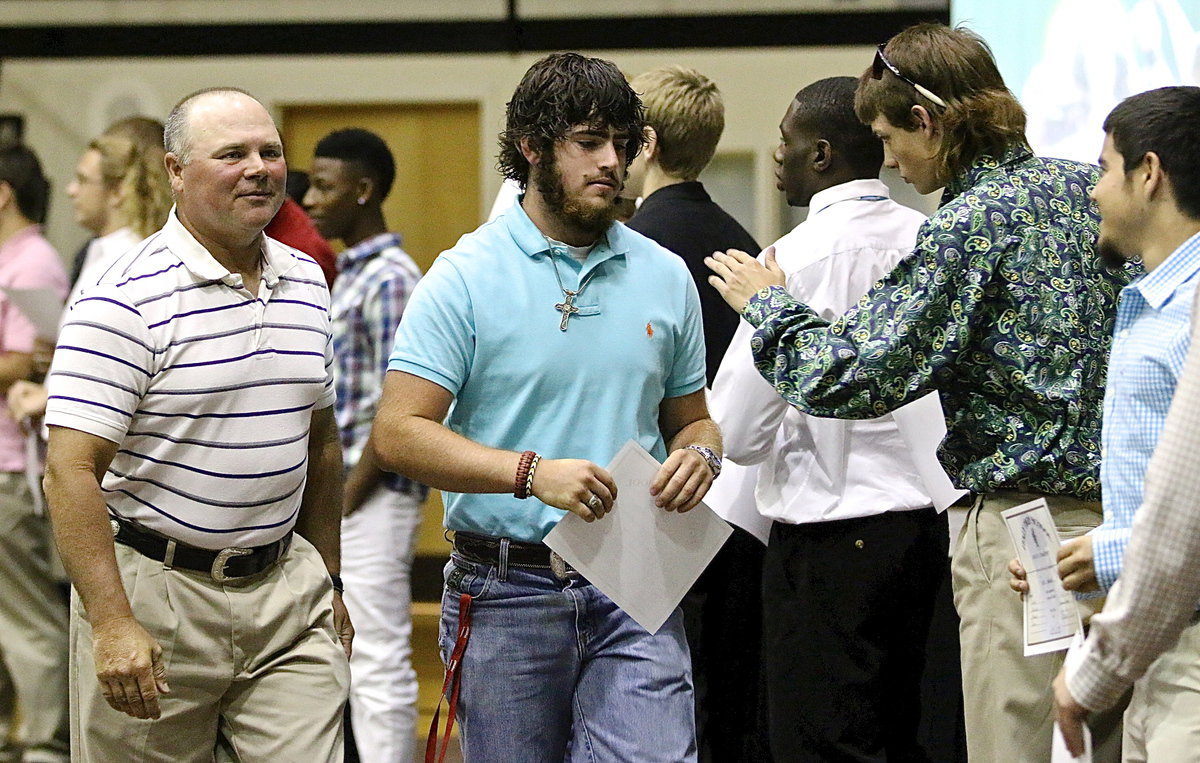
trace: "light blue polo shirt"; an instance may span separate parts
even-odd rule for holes
[[[518,203],[507,212],[459,240],[455,247],[441,254],[413,292],[398,329],[388,369],[410,373],[440,385],[456,396],[445,423],[450,429],[481,444],[514,451],[535,450],[546,458],[581,458],[605,466],[628,439],[634,439],[661,461],[668,453],[657,423],[661,400],[693,393],[705,386],[704,349],[698,293],[682,259],[620,223],[614,223],[581,265],[564,250],[552,255],[549,243]],[[509,494],[464,494],[444,492],[446,528],[538,543],[565,513],[531,498],[522,501]],[[562,293],[549,257],[554,256],[565,288],[572,289],[595,270],[576,302],[580,311],[571,317],[566,331],[560,331]]]

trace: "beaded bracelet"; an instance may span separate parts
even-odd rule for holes
[[[540,455],[535,454],[535,455],[530,464],[525,484],[525,493],[527,497],[533,496],[533,486],[535,471],[541,459]]]
[[[516,473],[514,483],[514,496],[519,499],[526,499],[529,495],[528,484],[531,466],[537,456],[536,452],[527,450],[521,454]]]

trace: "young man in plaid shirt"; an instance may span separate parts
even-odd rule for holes
[[[415,736],[417,678],[411,663],[410,574],[425,487],[405,477],[381,471],[365,447],[378,404],[395,331],[420,271],[401,247],[400,235],[388,232],[381,206],[393,183],[396,168],[389,148],[380,137],[364,129],[343,129],[329,134],[317,144],[304,205],[325,238],[342,240],[349,247],[338,255],[339,276],[333,288],[331,308],[337,389],[336,413],[346,464],[342,550],[346,607],[352,611],[358,633],[352,658],[351,718],[362,761],[410,760]]]

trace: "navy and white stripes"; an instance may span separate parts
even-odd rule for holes
[[[47,424],[81,430],[121,445],[102,483],[110,510],[184,542],[207,548],[264,544],[282,536],[295,521],[305,482],[312,410],[332,405],[334,396],[328,294],[318,266],[310,258],[268,239],[261,284],[256,298],[206,252],[172,215],[166,227],[116,263],[96,287],[88,288],[72,308],[64,324],[49,381]]]

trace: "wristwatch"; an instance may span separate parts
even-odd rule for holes
[[[721,456],[708,447],[697,445],[688,445],[687,448],[695,451],[701,455],[712,472],[714,480],[720,475],[722,467],[722,460]]]

